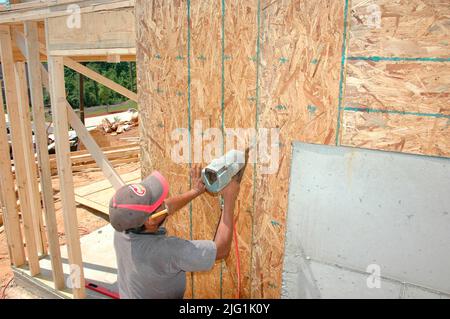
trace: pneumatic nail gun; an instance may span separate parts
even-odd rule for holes
[[[239,183],[243,176],[248,159],[249,149],[246,149],[246,151],[232,150],[227,153],[223,156],[214,160],[202,170],[202,179],[206,188],[210,192],[215,193],[219,192],[230,183],[230,182],[235,177]]]

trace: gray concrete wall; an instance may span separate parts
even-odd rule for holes
[[[450,160],[446,159],[352,148],[295,143],[293,148],[283,280],[283,298],[450,298]],[[379,266],[381,288],[368,288],[377,284],[377,273],[369,274]]]

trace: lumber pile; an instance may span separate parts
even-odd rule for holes
[[[134,110],[134,112],[130,110],[130,116],[129,120],[122,120],[119,118],[115,118],[113,122],[112,122],[107,118],[103,118],[101,124],[97,127],[101,130],[108,134],[115,135],[120,134],[131,129],[133,127],[138,125],[138,112]]]
[[[136,143],[130,143],[121,145],[101,148],[103,152],[113,166],[120,165],[120,164],[136,162],[139,160],[140,146]],[[90,153],[86,150],[71,152],[72,171],[75,172],[97,169],[98,167]],[[57,169],[56,158],[53,153],[50,157],[50,164],[52,175],[57,173]]]

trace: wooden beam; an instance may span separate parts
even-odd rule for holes
[[[28,75],[33,116],[38,164],[41,188],[46,220],[46,225],[52,268],[52,273],[55,289],[62,290],[64,287],[64,279],[56,218],[51,177],[50,159],[48,153],[48,137],[45,122],[43,96],[43,90],[40,69],[41,64],[40,59],[37,22],[28,21],[24,23],[25,29],[25,40]]]
[[[64,57],[64,64],[70,68],[85,76],[90,78],[111,89],[124,96],[125,96],[134,101],[137,102],[137,94],[131,91],[109,79],[81,64],[68,57]]]
[[[125,184],[101,150],[76,114],[67,102],[66,103],[67,111],[70,125],[73,127],[84,144],[95,160],[97,164],[102,170],[106,178],[110,181],[112,185],[116,190],[125,185]]]
[[[67,5],[70,3],[74,3],[80,5],[80,13],[95,12],[95,11],[112,10],[127,7],[134,7],[135,0],[90,0],[78,1],[56,0],[51,1],[42,3],[43,4],[30,7],[18,8],[20,10],[12,10],[4,12],[0,15],[0,24],[8,23],[21,22],[32,20],[40,20],[51,17],[64,16],[72,14],[71,10],[67,10]]]
[[[78,136],[84,144],[89,152],[92,156],[97,164],[101,169],[104,175],[109,181],[114,188],[117,189],[121,187],[125,184],[118,173],[116,172],[114,168],[101,149],[97,144],[84,125],[73,110],[70,104],[65,100],[65,105],[67,110],[69,123],[75,130]],[[46,69],[41,65],[41,71],[44,87],[49,88],[48,77],[48,73]]]
[[[96,162],[103,172],[105,176],[111,183],[116,190],[125,184],[107,158],[103,153],[100,147],[96,143],[81,121],[73,110],[69,103],[65,101],[70,125],[74,128],[78,136],[82,141]],[[49,91],[49,76],[47,71],[41,63],[40,69],[42,84]],[[16,31],[14,35],[18,43],[18,47],[21,48],[25,47],[23,35],[20,32]],[[42,45],[39,45],[39,51],[46,53]]]
[[[71,286],[74,298],[85,298],[85,283],[79,235],[78,230],[78,223],[74,195],[74,190],[72,172],[70,158],[70,148],[69,141],[65,86],[64,77],[64,67],[62,57],[57,57],[49,56],[48,61],[50,80],[50,90],[52,113],[55,132],[56,155],[61,194],[61,199],[64,218],[64,225],[67,241],[69,263],[71,266]]]
[[[49,53],[53,55],[58,55],[63,56],[72,57],[91,56],[89,55],[98,56],[104,56],[103,60],[107,60],[107,56],[112,55],[136,55],[136,48],[116,48],[94,49],[87,49],[69,49],[53,50],[49,50]]]
[[[100,83],[101,84],[122,95],[136,102],[137,102],[137,94],[131,91],[117,83],[109,79],[98,73],[79,63],[69,57],[63,57],[64,65],[89,78]],[[25,42],[23,34],[19,30],[14,30],[13,35],[17,46],[22,52],[25,56]],[[44,45],[40,43],[39,46],[39,50],[41,54],[47,55],[47,51]]]
[[[24,161],[23,140],[22,141],[18,99],[16,90],[15,67],[13,60],[11,34],[8,26],[0,26],[0,52],[3,77],[5,82],[5,93],[10,124],[12,145],[16,175],[16,178],[23,221],[27,255],[31,276],[37,275],[40,271],[35,234],[38,230],[34,227],[30,204],[27,192],[26,170]]]
[[[70,52],[58,52],[64,54],[53,54],[56,55],[70,55],[73,60],[78,62],[101,61],[107,61],[107,54],[111,54],[113,52],[120,55],[120,61],[136,61],[135,51],[134,47],[133,49],[118,49],[114,50],[108,49],[92,50],[81,50]],[[25,42],[24,38],[23,33],[17,26],[13,26],[12,29],[13,38],[16,45],[19,50],[14,56],[15,62],[22,62],[25,60],[23,58],[25,50]],[[46,50],[45,45],[39,42],[39,47],[41,54],[40,58],[41,62],[46,61]],[[21,53],[19,57],[19,53]]]
[[[25,254],[18,212],[16,203],[17,201],[10,157],[10,153],[6,125],[4,109],[3,95],[0,93],[0,176],[0,186],[2,201],[2,210],[4,218],[5,231],[10,254],[10,260],[15,267],[22,266],[25,262]]]
[[[32,132],[30,112],[30,105],[28,95],[28,90],[25,65],[25,62],[15,62],[15,74],[19,107],[20,126],[21,130],[23,154],[24,158],[24,164],[27,183],[27,189],[34,225],[36,230],[35,234],[37,243],[38,251],[41,255],[47,255],[47,244],[43,219],[43,215],[37,177],[37,169],[35,161],[34,150],[32,139]]]

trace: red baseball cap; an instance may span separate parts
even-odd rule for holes
[[[142,226],[145,222],[158,208],[164,201],[168,195],[169,187],[168,183],[161,173],[155,170],[152,174],[145,178],[142,182],[134,184],[126,185],[118,189],[110,201],[109,212],[110,222],[114,229],[121,232]]]

